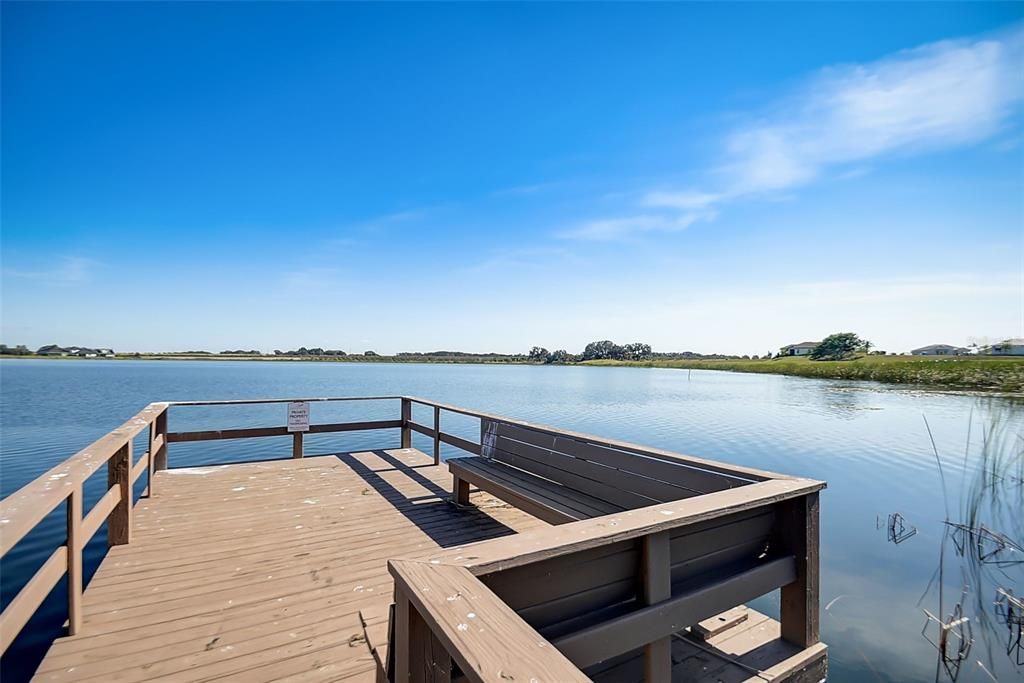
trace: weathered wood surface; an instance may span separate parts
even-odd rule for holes
[[[556,482],[549,481],[481,458],[468,457],[448,460],[450,470],[462,481],[467,481],[524,511],[553,524],[558,524],[586,519],[620,511],[621,508],[578,491],[570,489]]]
[[[37,680],[74,681],[203,680],[228,677],[241,681],[300,680],[374,680],[377,667],[363,636],[360,609],[385,610],[392,599],[392,581],[385,563],[391,557],[425,558],[444,548],[545,525],[541,522],[482,494],[474,494],[475,510],[458,510],[444,500],[450,485],[448,470],[417,450],[389,451],[161,471],[153,474],[158,494],[135,505],[132,544],[113,547],[84,592],[82,607],[83,623],[78,637],[57,639],[38,670]],[[67,554],[62,550],[53,565],[62,569]]]
[[[478,575],[534,563],[623,540],[636,539],[648,534],[719,518],[807,495],[824,488],[825,483],[813,480],[788,478],[783,480],[766,481],[673,502],[515,535],[487,545],[467,546],[441,551],[431,558],[443,562],[462,563]]]
[[[489,590],[464,567],[395,559],[388,564],[401,597],[395,609],[410,609],[409,628],[405,633],[396,626],[396,680],[410,680],[421,681],[442,679],[443,675],[429,675],[428,667],[443,672],[448,655],[455,660],[468,680],[478,683],[497,681],[531,681],[557,683],[588,680],[574,665],[520,619],[513,610]],[[439,652],[436,647],[415,646],[413,632],[417,620],[422,620],[443,647]]]
[[[745,478],[751,481],[763,481],[771,479],[789,479],[794,477],[787,475],[744,466],[730,464],[612,439],[553,427],[547,425],[518,420],[495,414],[470,409],[413,396],[402,397],[420,405],[438,408],[445,411],[526,428],[532,431],[543,432],[640,455],[688,465],[709,471]]]

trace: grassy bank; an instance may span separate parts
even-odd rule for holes
[[[784,358],[772,360],[663,360],[641,361],[588,361],[584,364],[593,365],[698,369],[777,374],[817,378],[863,380],[900,384],[917,384],[944,388],[995,391],[1019,393],[1024,392],[1024,357],[968,357],[867,356],[848,361],[812,361],[806,358]]]

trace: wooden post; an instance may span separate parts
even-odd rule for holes
[[[434,422],[433,426],[434,430],[433,445],[434,466],[440,465],[440,407],[436,406],[434,408]]]
[[[408,425],[412,418],[412,404],[410,400],[406,398],[401,398],[401,419],[402,423],[401,434],[401,448],[406,449],[411,448],[412,444],[412,430]]]
[[[411,608],[407,595],[396,585],[395,592],[394,621],[393,657],[394,665],[394,683],[404,683],[409,681],[410,675],[409,613]]]
[[[75,635],[80,632],[83,620],[82,603],[82,565],[83,543],[81,526],[83,515],[82,487],[79,483],[67,498],[67,553],[68,595],[68,635]]]
[[[671,577],[670,532],[664,531],[642,537],[641,569],[642,583],[642,599],[647,606],[671,599]],[[650,683],[671,683],[672,664],[671,653],[671,636],[667,636],[646,645],[644,649],[644,660],[645,682]]]
[[[815,492],[805,496],[790,500],[780,504],[776,520],[777,527],[775,536],[783,553],[792,553],[796,559],[796,580],[781,589],[781,602],[780,617],[782,638],[804,649],[820,641],[819,608],[819,493]]]
[[[453,475],[453,495],[455,503],[462,505],[469,505],[469,500],[470,488],[469,483],[457,476]]]
[[[129,439],[112,457],[108,462],[108,489],[115,486],[120,488],[121,498],[116,507],[112,510],[108,519],[108,542],[110,546],[126,544],[131,542],[132,524],[132,490],[131,481],[132,459],[132,445]]]
[[[295,459],[299,459],[303,457],[303,432],[293,432],[293,450],[292,457]]]
[[[163,445],[159,448],[157,452],[152,454],[152,462],[151,469],[154,471],[162,471],[168,469],[168,414],[169,410],[166,407],[156,418],[154,423],[155,425],[156,436],[163,436]]]
[[[395,683],[451,683],[452,659],[440,641],[414,606],[400,589],[396,589],[394,643]]]
[[[142,495],[146,497],[150,497],[152,493],[153,482],[154,466],[156,455],[154,451],[154,447],[157,434],[156,419],[149,424],[147,456],[148,457],[147,474],[147,483]]]

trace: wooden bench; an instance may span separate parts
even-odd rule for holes
[[[554,524],[571,522],[727,489],[751,483],[749,479],[692,465],[663,453],[654,452],[636,453],[575,437],[490,419],[481,419],[481,455],[447,460],[453,479],[453,499],[460,504],[468,504],[470,484],[489,492],[508,503],[539,518]]]

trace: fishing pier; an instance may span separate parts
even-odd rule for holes
[[[66,536],[0,615],[0,640],[5,651],[58,584],[66,586],[67,623],[34,673],[38,681],[499,681],[819,681],[827,675],[826,646],[819,641],[818,504],[822,483],[564,430],[409,396],[156,403],[0,502],[0,556],[8,554],[47,517],[66,509]],[[300,406],[284,425],[174,432],[176,411],[276,403]],[[175,444],[290,436],[278,459],[176,468]],[[300,407],[338,401],[391,406],[392,419],[316,424]],[[309,434],[374,431],[380,447],[354,452],[309,454]],[[109,548],[87,585],[83,578],[83,546],[102,530]],[[478,439],[445,431],[450,415],[479,422]],[[766,593],[778,595],[778,613],[770,616],[743,606]],[[106,478],[105,494],[85,506],[83,487],[91,477]],[[441,458],[442,446],[460,450],[462,457]],[[423,435],[430,447],[413,449],[413,434]]]

